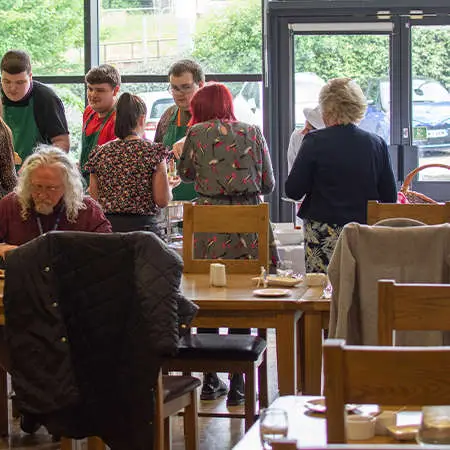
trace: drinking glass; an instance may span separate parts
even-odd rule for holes
[[[441,448],[450,448],[450,406],[430,406],[422,408],[422,420],[417,435],[417,442],[422,445],[431,446],[435,446]]]
[[[276,408],[268,408],[261,411],[260,418],[260,434],[262,445],[265,450],[270,450],[272,440],[281,439],[287,437],[288,429],[288,418],[285,410]]]

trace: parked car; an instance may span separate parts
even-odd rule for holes
[[[321,88],[325,85],[325,81],[316,74],[307,72],[295,73],[295,114],[296,128],[303,127],[305,120],[303,109],[306,107],[314,108],[318,103],[319,95]],[[262,82],[245,82],[240,91],[234,99],[234,106],[237,119],[245,122],[261,126],[263,121],[262,106]]]
[[[427,155],[443,151],[450,152],[450,92],[438,81],[425,78],[414,78],[412,84],[412,115],[413,143],[419,146],[422,154]],[[388,79],[374,80],[370,83],[367,96],[369,105],[366,116],[361,123],[361,127],[379,134],[389,142],[390,122],[390,84]]]
[[[153,92],[146,92],[137,94],[144,100],[147,107],[147,113],[145,129],[145,138],[153,141],[155,134],[157,125],[162,115],[166,109],[174,104],[173,96],[167,91],[155,91]]]

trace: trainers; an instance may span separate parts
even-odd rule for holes
[[[200,397],[201,400],[214,400],[226,394],[228,391],[226,384],[218,377],[216,373],[205,373],[204,376],[202,389]]]
[[[241,405],[245,403],[244,383],[244,379],[242,374],[233,374],[231,380],[230,385],[230,389],[228,393],[227,400],[227,406],[237,406]]]
[[[34,415],[30,414],[22,414],[20,417],[20,427],[25,433],[32,434],[36,432],[40,427],[41,425]]]

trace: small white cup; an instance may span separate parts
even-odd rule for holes
[[[375,433],[375,418],[370,416],[352,415],[348,415],[346,422],[347,440],[367,440],[373,438]]]
[[[397,413],[394,411],[383,411],[382,413],[375,417],[376,421],[375,426],[375,435],[388,435],[389,433],[386,427],[392,426],[396,426],[397,420]]]
[[[222,287],[226,286],[226,268],[224,264],[216,263],[214,263],[210,265],[210,285],[213,286],[218,287]]]

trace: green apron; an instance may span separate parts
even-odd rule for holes
[[[14,149],[19,155],[23,162],[29,155],[33,153],[33,150],[38,143],[43,141],[35,120],[34,113],[34,100],[31,96],[27,106],[16,106],[4,105],[4,120],[12,130]],[[21,167],[17,164],[16,168],[17,170]]]
[[[172,148],[173,144],[182,138],[186,136],[188,126],[177,126],[177,117],[179,109],[180,108],[176,108],[174,113],[170,120],[168,128],[163,138],[163,144],[168,147]],[[186,183],[182,182],[181,184],[172,190],[173,196],[173,200],[184,201],[188,201],[192,200],[198,196],[198,195],[194,188],[194,183]],[[175,164],[178,166],[178,159]]]
[[[84,171],[84,167],[89,157],[91,150],[96,146],[98,142],[99,136],[111,114],[113,113],[114,109],[106,115],[98,131],[94,132],[90,135],[86,135],[86,129],[88,125],[97,113],[93,112],[88,118],[85,123],[83,127],[82,134],[82,147],[80,159],[80,169],[88,186],[89,184],[89,173]]]

